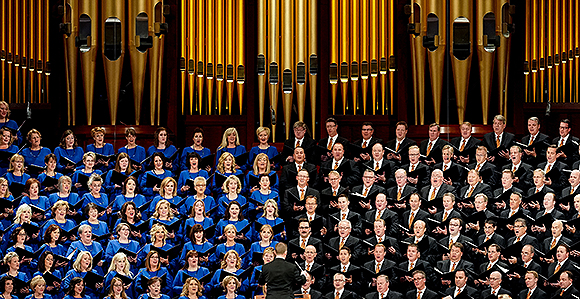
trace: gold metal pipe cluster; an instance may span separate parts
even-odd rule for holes
[[[339,84],[342,107],[342,114],[355,114],[360,113],[364,115],[377,113],[383,115],[392,109],[394,100],[394,73],[396,69],[394,44],[395,26],[394,28],[396,0],[332,0],[331,5],[331,51],[329,75],[329,81],[331,88],[332,112],[336,115],[336,105],[339,95]],[[351,103],[349,108],[349,91]]]
[[[526,27],[524,72],[525,78],[525,92],[526,102],[577,103],[580,72],[580,18],[577,17],[580,12],[580,0],[531,0],[526,2]]]
[[[0,3],[0,98],[10,103],[48,103],[48,85],[50,72],[49,51],[49,25],[50,9],[49,0],[5,0]]]
[[[244,41],[245,7],[244,0],[181,0],[181,100],[182,114],[197,115],[223,114],[223,108],[230,115],[235,111],[243,114],[243,103],[245,79],[245,45]],[[238,99],[236,108],[234,104],[234,97]],[[224,105],[224,88],[226,101]]]
[[[481,88],[481,107],[483,124],[487,124],[496,56],[497,54],[499,94],[498,96],[500,113],[506,113],[506,103],[508,64],[507,60],[510,46],[511,15],[513,9],[508,0],[450,0],[446,1],[428,0],[412,0],[412,4],[406,8],[409,15],[409,31],[411,42],[415,113],[415,124],[425,125],[425,55],[428,59],[435,122],[439,123],[443,93],[443,74],[445,70],[445,52],[448,47],[454,86],[459,124],[464,122],[473,55],[476,51],[479,70],[479,81]],[[445,35],[449,28],[449,36]]]

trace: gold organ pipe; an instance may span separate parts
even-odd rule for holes
[[[471,33],[472,31],[473,18],[472,11],[472,2],[461,0],[452,0],[450,7],[450,17],[452,22],[450,26],[451,41],[450,50],[453,73],[457,103],[457,110],[459,123],[463,123],[465,114],[465,110],[467,99],[472,52],[471,46],[473,42]]]
[[[580,0],[575,0],[574,10],[575,12],[575,17],[574,19],[575,23],[573,27],[575,27],[573,48],[574,52],[574,62],[575,82],[574,80],[575,88],[574,92],[575,98],[575,103],[579,102],[578,92],[580,92],[580,27],[579,29],[580,23],[580,18],[577,16],[580,16]]]
[[[6,47],[6,39],[8,35],[5,31],[7,26],[5,26],[7,12],[6,11],[6,1],[2,1],[0,4],[0,98],[5,99],[5,90],[6,70],[5,66],[7,50]],[[11,102],[9,98],[7,102]]]
[[[13,30],[12,21],[13,5],[13,1],[9,0],[10,1],[1,1],[6,8],[6,15],[5,13],[6,21],[5,30],[6,34],[2,34],[6,40],[6,58],[5,56],[6,63],[5,72],[7,80],[6,82],[7,92],[3,92],[3,96],[6,95],[7,102],[12,102],[12,74],[13,54]]]
[[[295,0],[296,28],[295,37],[296,35],[295,50],[294,79],[296,90],[296,94],[298,113],[298,121],[304,121],[304,115],[306,103],[306,82],[307,44],[308,43],[307,36],[307,28],[308,24],[307,17],[308,10],[307,9],[307,0]]]
[[[63,17],[63,23],[65,30],[63,37],[64,39],[66,79],[67,85],[67,99],[68,125],[72,126],[76,125],[76,108],[77,92],[78,52],[75,45],[75,41],[78,36],[79,24],[79,0],[66,0],[65,2],[64,9],[65,13]],[[47,10],[50,9],[49,4],[50,0],[46,0]],[[48,61],[48,51],[45,54],[45,60]],[[48,88],[48,77],[44,87]],[[47,62],[45,66],[46,71],[49,71]],[[45,28],[47,28],[48,23],[45,23]]]
[[[390,40],[389,40],[391,28],[385,29],[385,24],[390,24],[390,10],[389,6],[391,2],[390,0],[379,0],[378,17],[379,15],[379,24],[383,24],[380,28],[378,40],[379,42],[378,49],[378,71],[380,79],[380,94],[382,115],[384,115],[386,110],[387,84],[387,79],[389,54],[389,50],[388,48]],[[410,72],[415,76],[414,75],[414,71]],[[372,71],[371,76],[372,78]]]
[[[539,48],[539,65],[538,63],[539,76],[540,102],[544,102],[544,97],[546,68],[545,37],[545,18],[544,14],[545,10],[545,1],[540,1],[542,7],[539,8],[541,17],[539,19]]]
[[[28,82],[27,77],[29,77],[26,71],[28,65],[29,43],[30,39],[28,29],[28,20],[27,16],[28,6],[28,0],[21,1],[20,17],[21,35],[20,39],[21,45],[21,57],[20,65],[21,69],[19,70],[21,73],[21,81],[18,86],[19,86],[21,94],[21,99],[20,99],[22,103],[26,102],[27,95],[26,91]]]
[[[14,65],[14,82],[15,86],[14,93],[15,97],[13,102],[18,103],[20,98],[20,71],[19,69],[21,60],[20,39],[22,37],[20,22],[20,1],[14,0],[14,12],[13,16],[14,24],[14,54],[13,58],[14,60],[13,67]]]
[[[92,115],[94,95],[94,88],[96,64],[98,45],[98,2],[91,0],[79,0],[80,7],[79,14],[79,38],[81,42],[77,42],[80,52],[80,57],[84,91],[85,107],[87,122],[88,125],[92,125]]]
[[[567,90],[567,78],[568,68],[567,63],[568,59],[567,54],[567,39],[571,38],[568,34],[567,26],[568,10],[566,5],[568,0],[561,0],[561,17],[560,15],[561,37],[556,42],[561,42],[561,49],[560,54],[562,74],[561,79],[562,88],[561,93],[561,101],[564,102],[569,101]]]
[[[279,69],[279,51],[280,13],[279,1],[275,0],[268,0],[268,62],[269,68],[268,72],[269,78],[269,94],[271,114],[273,115],[272,124],[272,134],[273,142],[275,142],[276,126],[278,117],[277,112],[279,85],[279,78],[280,74]]]
[[[45,31],[43,31],[44,19],[45,16],[44,11],[43,0],[36,0],[36,13],[38,14],[39,18],[36,23],[36,38],[35,36],[36,43],[36,60],[32,63],[36,64],[35,69],[37,73],[37,102],[41,104],[43,96],[42,94],[43,62],[43,51],[45,46],[43,42],[43,35],[49,35],[49,28],[47,27]]]
[[[49,101],[49,78],[51,70],[50,61],[50,36],[49,32],[50,32],[49,28],[50,20],[50,0],[44,0],[44,19],[43,17],[44,25],[44,29],[45,31],[43,35],[44,37],[44,50],[43,54],[44,66],[43,70],[45,75],[44,79],[44,87],[46,103],[50,102]],[[75,63],[76,66],[76,60]]]
[[[477,30],[477,47],[481,92],[482,110],[483,124],[487,126],[488,120],[489,104],[491,93],[493,71],[495,54],[496,48],[499,42],[499,36],[497,36],[495,28],[496,28],[497,16],[495,1],[477,0],[476,5],[476,10],[477,18],[476,22]]]
[[[258,85],[258,93],[259,115],[259,122],[260,126],[264,126],[265,101],[266,99],[266,74],[267,36],[267,16],[266,12],[267,7],[266,0],[258,0],[258,34],[257,38],[258,42],[257,44],[258,50],[257,63]]]
[[[215,10],[216,18],[215,27],[216,25],[215,38],[216,45],[215,47],[216,69],[216,85],[217,107],[218,115],[221,115],[224,85],[224,46],[225,42],[224,33],[224,0],[215,0]]]
[[[555,92],[554,94],[555,98],[555,102],[561,102],[562,100],[561,86],[560,75],[560,69],[561,55],[560,44],[557,40],[553,43],[554,47],[553,53],[554,53],[554,85]],[[554,0],[554,9],[553,24],[554,30],[552,39],[562,38],[560,28],[560,20],[561,16],[560,5],[561,0]]]
[[[150,73],[150,117],[151,125],[160,125],[161,98],[162,66],[164,51],[164,35],[167,29],[163,14],[163,0],[152,0],[151,4],[152,10],[152,31],[150,34],[153,40],[149,55]]]
[[[546,34],[547,46],[546,44],[547,58],[546,64],[547,72],[546,70],[548,85],[547,83],[548,95],[548,101],[552,102],[554,98],[554,86],[553,77],[554,69],[553,67],[554,63],[553,34],[553,28],[552,24],[553,20],[553,0],[547,0],[547,22],[546,26],[547,30]],[[526,19],[530,18],[529,14],[526,14]]]
[[[415,125],[419,124],[424,125],[424,117],[425,65],[425,57],[426,51],[423,45],[423,39],[422,28],[426,18],[424,9],[426,8],[424,0],[412,0],[411,13],[410,22],[413,28],[413,32],[411,34],[411,48],[414,89],[415,117]]]
[[[360,63],[359,36],[360,32],[359,28],[360,12],[360,4],[358,0],[354,0],[356,1],[351,1],[351,7],[350,18],[351,22],[350,27],[351,31],[350,42],[351,47],[350,50],[350,58],[351,64],[350,73],[351,87],[353,106],[353,114],[356,115],[358,108],[359,110],[358,92],[358,82],[360,74],[359,67],[360,69]]]
[[[537,55],[538,55],[537,51],[538,37],[538,30],[537,25],[538,18],[533,17],[531,21],[531,42],[530,46],[531,54],[531,77],[532,85],[531,94],[532,102],[536,102],[538,97],[537,92],[537,81],[538,59]],[[538,1],[536,0],[531,1],[532,17],[538,15]]]
[[[206,76],[207,96],[207,100],[208,114],[211,114],[214,88],[214,73],[215,75],[214,54],[215,43],[214,28],[215,24],[214,17],[214,0],[209,0],[205,2],[206,6],[206,16],[205,14],[206,24],[205,28],[206,30],[206,47],[205,45],[206,55],[205,59],[206,67]]]
[[[188,25],[187,27],[188,22],[187,17],[189,12],[188,9],[188,4],[189,0],[181,0],[180,19],[181,30],[180,53],[180,71],[181,83],[180,87],[181,93],[180,99],[181,105],[181,114],[184,115],[185,113],[185,92],[188,76],[187,68],[189,60],[189,55],[188,48],[189,50],[190,31]],[[194,89],[190,86],[188,86],[190,91]],[[189,106],[192,110],[191,99]],[[191,110],[189,114],[192,114]],[[189,94],[191,95],[191,91]]]
[[[32,15],[36,9],[35,0],[29,0],[29,12],[26,20],[29,22],[29,30],[30,32],[28,42],[29,40],[28,51],[29,55],[28,56],[27,67],[29,71],[29,79],[28,83],[30,87],[30,102],[33,103],[36,101],[35,90],[36,74],[35,70],[36,58],[36,51],[38,47],[36,43],[39,37],[36,32],[36,21],[42,21],[42,17],[39,18],[39,16],[33,18]]]
[[[197,80],[196,84],[197,88],[197,105],[199,114],[202,115],[203,113],[203,106],[204,78],[205,64],[204,60],[206,47],[205,42],[205,30],[208,20],[204,20],[205,10],[204,4],[205,0],[197,0],[197,23],[195,24],[197,31],[195,35],[196,43],[197,43],[196,50],[196,59],[197,63],[196,68],[196,76]],[[211,93],[208,92],[208,104],[211,100]],[[190,13],[190,19],[192,16]]]
[[[317,41],[318,37],[317,30],[318,29],[317,22],[317,10],[318,0],[309,0],[308,3],[308,61],[309,81],[310,93],[311,115],[311,124],[312,138],[315,138],[316,111],[317,93],[317,86],[318,64],[319,66],[317,51]]]
[[[396,69],[396,63],[394,43],[395,37],[395,13],[397,4],[395,0],[389,0],[390,5],[388,9],[388,22],[389,26],[388,31],[388,57],[387,64],[388,62],[389,80],[389,94],[390,104],[389,108],[391,113],[389,114],[393,114],[394,100],[394,85],[395,87],[394,77]],[[383,100],[383,115],[386,108]]]
[[[284,116],[286,133],[286,140],[290,136],[292,104],[294,87],[293,76],[294,70],[293,65],[294,61],[293,57],[294,51],[293,40],[294,42],[294,33],[293,29],[294,19],[294,0],[281,0],[282,15],[281,22],[282,24],[281,45],[282,62],[281,66],[282,70],[282,83]]]
[[[343,110],[343,114],[346,114],[347,102],[348,95],[349,67],[349,47],[348,47],[350,43],[349,38],[349,18],[349,0],[341,0],[340,5],[340,70],[340,74],[341,90]],[[352,107],[355,109],[357,107]]]
[[[195,18],[200,16],[196,13],[196,0],[183,0],[183,3],[187,3],[185,11],[188,13],[182,13],[182,17],[184,17],[185,21],[182,20],[182,25],[187,33],[184,45],[182,45],[182,51],[184,51],[184,59],[182,67],[182,84],[187,85],[189,102],[189,115],[193,115],[194,107],[197,112],[200,108],[196,107],[197,102],[195,98],[196,68],[196,51],[203,51],[203,47],[196,48],[196,26],[203,26],[203,20],[197,19]],[[182,93],[183,96],[185,87],[184,85]],[[185,98],[181,101],[185,102]]]
[[[244,0],[235,0],[236,6],[236,28],[237,52],[235,64],[236,66],[236,78],[237,92],[239,107],[239,112],[241,116],[243,112],[243,100],[245,80],[245,40],[244,42],[245,37],[244,33],[245,25],[245,15],[244,17],[245,9],[244,11],[245,5]],[[263,88],[262,91],[263,94]],[[262,115],[263,118],[263,112]]]
[[[369,21],[369,0],[361,0],[360,4],[361,6],[360,10],[361,26],[360,25],[361,33],[360,58],[360,69],[361,89],[362,95],[361,99],[363,104],[363,115],[366,115],[367,108],[366,110],[368,95],[368,86],[370,73],[369,66],[369,53],[370,49],[369,40]],[[374,115],[374,103],[371,107]]]
[[[567,16],[566,20],[568,21],[567,25],[568,31],[568,38],[566,38],[567,47],[566,48],[567,56],[569,63],[567,68],[568,72],[567,71],[568,81],[568,87],[569,101],[575,103],[578,95],[574,91],[573,66],[572,62],[573,62],[575,55],[574,56],[573,46],[575,34],[574,31],[578,29],[574,27],[573,20],[574,16],[572,13],[574,9],[573,0],[568,0],[568,7]]]
[[[150,0],[129,0],[128,5],[128,33],[129,31],[128,44],[129,54],[131,69],[135,119],[136,125],[140,125],[141,115],[141,110],[143,98],[143,93],[145,82],[145,76],[148,57],[148,50],[152,45],[152,37],[149,30],[152,26],[153,8]]]
[[[336,104],[338,91],[339,69],[339,48],[340,50],[339,41],[339,0],[331,0],[331,50],[330,59],[329,78],[329,82],[331,86],[332,115],[336,115]]]
[[[235,63],[234,54],[234,47],[236,46],[236,42],[234,39],[234,35],[235,31],[234,27],[234,23],[236,16],[234,12],[234,0],[226,0],[226,16],[225,20],[226,24],[226,42],[225,44],[226,48],[225,63],[226,67],[225,70],[225,74],[227,97],[227,104],[229,115],[233,114],[232,113],[233,107],[233,100],[235,81],[235,72],[234,67]]]
[[[427,0],[426,5],[426,11],[423,15],[421,29],[424,35],[423,46],[427,48],[427,54],[429,62],[429,69],[433,100],[433,109],[436,123],[440,123],[440,117],[441,105],[443,94],[443,79],[444,65],[446,46],[446,8],[443,2],[436,0]]]
[[[101,32],[103,49],[102,54],[109,107],[110,120],[112,125],[116,125],[119,98],[125,49],[125,2],[116,0],[102,0],[102,5]]]
[[[379,66],[379,48],[378,44],[379,40],[379,21],[378,0],[370,0],[370,53],[369,57],[370,61],[370,65],[369,69],[371,85],[371,94],[372,112],[375,116],[377,109],[378,82]],[[386,32],[385,26],[383,25],[380,31],[382,32]],[[383,111],[385,109],[381,107]],[[380,90],[383,92],[385,90]],[[381,10],[381,14],[383,13]]]

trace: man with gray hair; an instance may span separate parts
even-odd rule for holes
[[[379,275],[376,279],[376,286],[377,292],[373,292],[366,295],[364,299],[403,299],[403,294],[393,291],[389,289],[389,277],[386,275]]]
[[[352,226],[350,220],[342,220],[338,223],[337,228],[339,236],[330,239],[328,243],[328,247],[334,252],[326,252],[326,257],[330,260],[337,257],[339,252],[341,248],[346,247],[351,249],[352,260],[356,265],[359,261],[359,260],[363,255],[363,251],[361,245],[360,239],[353,236],[351,236]]]
[[[549,144],[550,141],[549,136],[540,132],[540,121],[538,117],[530,117],[527,122],[527,125],[529,134],[522,138],[522,143],[529,148],[525,149],[524,147],[524,162],[533,166],[536,167],[540,162],[545,160],[546,150],[546,144]]]
[[[512,293],[508,290],[502,287],[501,288],[502,280],[502,275],[499,271],[495,271],[491,273],[488,279],[489,287],[485,288],[481,293],[481,294],[480,298],[484,299],[491,298],[498,298],[496,297],[502,294],[506,294],[512,297]]]

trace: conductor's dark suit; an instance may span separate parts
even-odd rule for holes
[[[306,281],[306,277],[301,274],[297,266],[277,257],[271,262],[264,265],[262,273],[259,279],[259,284],[262,285],[267,284],[267,292],[266,299],[280,299],[278,298],[293,299],[294,297],[293,290],[296,285],[303,285]]]

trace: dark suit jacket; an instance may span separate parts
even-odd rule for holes
[[[454,193],[454,187],[443,183],[437,191],[437,193],[434,199],[438,199],[443,197],[445,193]],[[428,186],[423,187],[420,192],[420,196],[425,199],[429,200],[431,195],[430,192],[431,185],[426,185]]]
[[[360,239],[350,235],[345,242],[344,246],[349,248],[351,251],[351,263],[357,264],[359,260],[364,254],[361,245]],[[338,252],[340,244],[340,238],[339,236],[332,238],[328,241],[328,246],[334,249]],[[335,252],[330,254],[336,254]]]
[[[381,219],[385,220],[385,232],[387,235],[396,236],[397,232],[398,232],[399,228],[396,224],[400,224],[399,214],[392,211],[386,208],[381,215]],[[369,222],[374,223],[376,216],[376,209],[372,209],[374,210],[367,211],[364,216],[364,219]],[[373,234],[375,233],[370,233]]]
[[[324,227],[328,229],[326,230],[330,229],[330,225],[327,218],[327,213],[320,213],[316,212],[314,219],[314,221],[322,221],[323,228]],[[292,237],[299,237],[299,233],[297,227],[294,228],[289,230],[289,232],[287,228],[287,234]],[[320,230],[311,229],[312,236],[321,240],[324,239],[322,238]],[[293,223],[298,223],[298,221],[302,218],[308,218],[308,217],[305,211],[304,212],[294,218],[295,222]],[[322,219],[320,220],[317,219]]]
[[[571,186],[567,186],[569,187],[564,188],[561,193],[561,198],[571,195],[570,193],[571,189]],[[578,186],[577,186],[572,195],[576,195],[580,194],[580,185]]]
[[[332,187],[329,187],[324,189],[320,192],[321,194],[321,198],[319,201],[319,209],[320,209],[326,213],[329,214],[332,212],[336,211],[336,208],[331,208],[330,205],[330,201],[334,201],[336,202],[339,195],[344,194],[348,194],[350,193],[349,189],[340,185],[336,196],[333,195]]]
[[[460,189],[460,187],[464,185],[466,180],[467,172],[463,167],[459,166],[459,164],[455,162],[451,161],[450,164],[449,168],[445,171],[449,171],[448,172],[453,170],[453,172],[457,171],[457,174],[453,176],[449,176],[444,171],[444,175],[445,179],[451,179],[452,183],[452,184],[456,189]],[[433,170],[438,169],[442,170],[443,172],[444,167],[443,162],[439,162],[433,166]]]
[[[495,150],[497,147],[496,145],[495,132],[491,132],[484,135],[482,141],[482,145],[486,147],[489,151]],[[507,150],[509,150],[509,146],[511,146],[515,140],[515,135],[504,131],[503,134],[500,146],[504,146]]]
[[[350,142],[349,140],[343,137],[339,134],[335,141],[335,145],[337,143],[342,143],[344,146],[344,148],[346,151]],[[318,145],[319,145],[322,147],[327,148],[328,141],[328,137],[324,137],[326,138],[323,138],[318,141]]]
[[[409,227],[409,223],[411,210],[410,209],[404,212],[403,215],[401,222],[401,225],[411,230],[412,233],[414,223],[418,220],[422,220],[426,222],[427,225],[428,223],[427,218],[431,216],[430,215],[429,213],[419,208],[417,211],[416,215],[414,217],[413,221]]]
[[[348,216],[347,214],[346,220],[349,220],[351,224],[352,229],[351,234],[352,234],[358,237],[361,236],[362,232],[361,215],[349,209]],[[332,230],[336,224],[337,225],[338,225],[338,221],[334,218],[341,219],[341,213],[340,211],[331,215],[334,217],[330,217],[329,225]]]
[[[306,245],[312,245],[316,247],[317,253],[317,260],[323,256],[323,244],[321,240],[317,238],[310,236]],[[289,245],[295,245],[293,246],[289,246],[288,251],[288,257],[290,257],[292,252],[294,254],[293,249],[295,248],[299,248],[300,246],[300,238],[299,237],[292,239],[289,241]],[[298,260],[300,260],[300,257],[298,257]]]
[[[494,298],[498,298],[496,297],[491,296],[491,287],[486,287],[481,293],[481,294],[480,298],[483,299],[490,298],[488,297]],[[498,295],[505,294],[512,296],[512,293],[508,290],[502,287],[501,286],[498,292]]]
[[[488,198],[492,198],[492,191],[491,187],[487,184],[482,182],[478,182],[475,187],[471,195],[471,197],[475,197],[476,195],[481,193],[485,194]],[[462,187],[458,195],[461,198],[468,198],[468,194],[471,187],[470,185],[465,185],[467,186]]]
[[[322,293],[318,291],[313,289],[311,285],[311,287],[309,293],[311,297],[311,299],[319,299],[323,298],[322,295]],[[301,288],[293,293],[296,295],[301,294],[302,294],[302,292]]]
[[[475,162],[475,153],[474,149],[481,145],[481,140],[475,138],[475,137],[471,136],[466,144],[464,148],[464,152],[467,151],[474,151],[472,152],[474,153],[469,155],[469,163],[471,163]],[[456,147],[458,149],[460,149],[462,140],[461,136],[457,137],[455,137],[450,140],[450,143]],[[459,153],[455,152],[453,153],[456,155]]]
[[[509,266],[503,262],[498,260],[494,266],[491,269],[499,271],[498,266],[504,269],[508,269],[511,267]],[[480,271],[477,273],[482,273],[486,271],[489,264],[489,261],[479,265],[478,271]]]
[[[387,160],[385,155],[382,161],[381,165],[379,165],[379,169],[377,175],[384,175],[386,179],[385,183],[377,180],[376,184],[378,184],[386,188],[395,184],[394,175],[395,177],[395,172],[398,168],[394,162]],[[376,165],[375,161],[372,159],[369,161],[365,162],[360,171],[361,175],[363,174],[365,169],[369,168],[374,170]]]
[[[342,173],[341,185],[350,187],[351,188],[361,183],[362,181],[362,177],[359,172],[359,168],[354,161],[351,160],[344,157],[339,167],[343,167],[343,165],[349,163],[351,171],[348,173]],[[330,184],[324,181],[324,177],[327,176],[328,172],[333,169],[333,159],[331,158],[323,163],[322,162],[318,180],[317,179],[319,188],[325,188],[330,186]]]
[[[400,153],[401,157],[401,161],[399,161],[395,162],[399,165],[401,165],[409,163],[408,152],[408,147],[418,144],[414,140],[407,138],[405,138],[401,144],[399,148]],[[396,138],[386,142],[385,146],[394,151],[396,150],[396,146],[397,142]]]
[[[547,299],[548,297],[546,293],[538,287],[536,287],[536,288],[532,294],[529,298],[530,299]],[[527,294],[529,290],[529,289],[526,288],[519,293],[519,298],[521,299],[525,299],[527,298]]]
[[[533,186],[533,172],[534,168],[530,165],[522,161],[519,167],[516,171],[515,176],[520,180],[517,182],[513,182],[513,186],[514,186],[522,190],[526,190]],[[506,169],[511,170],[513,169],[513,162],[503,166],[502,170]]]
[[[366,147],[368,148],[370,147],[371,149],[374,145],[378,143],[383,144],[383,140],[374,136],[373,135],[370,141],[367,145]],[[353,142],[353,144],[357,145],[362,147],[363,141],[363,139],[362,138]]]
[[[421,299],[433,299],[438,298],[438,294],[435,292],[426,288],[424,292],[421,296]],[[414,290],[408,291],[406,294],[406,298],[409,299],[416,299],[417,297],[417,291],[415,288]]]
[[[301,146],[305,151],[306,154],[307,152],[307,159],[310,160],[315,157],[308,157],[313,153],[309,149],[316,145],[317,144],[316,140],[312,139],[308,134],[306,134],[303,139]],[[289,149],[295,149],[296,144],[296,140],[295,136],[291,136],[290,138],[285,141],[284,142],[284,150],[283,148],[284,157],[292,156],[293,155],[293,151]]]
[[[419,190],[423,187],[429,185],[430,183],[431,170],[430,169],[426,164],[419,162],[415,169],[415,173],[419,171],[424,171],[426,176],[422,177],[421,177],[416,174],[412,173],[409,173],[410,164],[408,163],[400,167],[403,169],[407,172],[408,176],[414,178],[418,178],[418,181],[416,185],[414,185],[410,183],[407,184],[418,189]],[[424,168],[426,170],[420,170]]]
[[[354,299],[359,297],[354,293],[350,291],[345,289],[340,297],[340,299]],[[333,290],[325,295],[324,298],[329,299],[335,299],[335,290]]]
[[[366,199],[363,201],[368,202],[370,202],[374,207],[374,201],[376,197],[377,194],[381,193],[386,195],[386,191],[385,188],[376,183],[371,186],[371,187],[367,194]],[[362,195],[364,192],[364,185],[357,185],[359,186],[354,186],[352,189],[352,193],[358,193]],[[361,206],[358,202],[354,202],[353,199],[355,197],[351,197],[351,208],[360,210]]]
[[[492,241],[493,239],[493,243],[500,245],[503,249],[504,248],[506,247],[506,243],[505,238],[497,233],[494,233],[491,238]],[[478,242],[477,244],[478,246],[484,243],[486,236],[485,234],[481,234],[478,238]]]
[[[296,186],[297,182],[296,178],[298,171],[295,163],[291,163],[286,165],[282,168],[280,179],[280,195],[284,197],[284,192],[289,188]],[[316,165],[309,163],[305,162],[303,165],[303,169],[307,170],[309,174],[309,186],[314,186],[317,178],[317,169]]]
[[[397,251],[392,255],[388,250],[384,253],[386,254],[385,259],[389,259],[398,262],[403,256],[400,248],[398,239],[391,237],[387,235],[384,235],[381,244],[385,245],[387,249],[391,246]],[[378,241],[376,236],[373,232],[370,237],[364,240],[367,248],[368,249],[373,249],[375,245],[377,245]],[[368,258],[372,258],[372,255],[367,255]],[[366,250],[365,253],[369,253]],[[369,246],[369,244],[373,246]]]
[[[421,259],[428,261],[430,263],[434,264],[440,259],[441,249],[437,244],[437,242],[434,238],[429,236],[425,234],[421,241],[417,244],[419,248],[419,252],[421,253]],[[410,237],[403,240],[407,243],[414,243],[414,237]],[[402,249],[406,251],[406,246]]]
[[[524,246],[529,244],[535,248],[540,248],[540,245],[538,241],[535,237],[531,236],[528,234],[527,234],[519,241],[523,243],[521,244]],[[511,245],[515,242],[516,238],[515,236],[514,236],[510,238],[507,243],[506,246],[510,246]]]
[[[473,298],[479,298],[479,291],[476,289],[468,285],[466,285],[463,290],[462,293],[467,292],[467,296],[468,295]],[[450,287],[445,290],[445,294],[451,296],[453,299],[457,288],[456,286],[452,286],[454,287]]]
[[[463,269],[465,270],[474,271],[474,267],[472,263],[462,258],[458,263],[455,268],[457,270]],[[444,273],[450,272],[450,268],[452,264],[453,263],[449,260],[446,260],[442,261],[438,261],[437,264],[437,268]]]
[[[433,158],[436,162],[437,163],[442,161],[442,156],[441,151],[444,146],[448,144],[448,142],[440,137],[437,140],[432,147],[428,156],[427,155],[427,151],[429,142],[430,140],[428,139],[422,140],[420,144],[420,153],[423,155],[427,156],[428,158]]]
[[[311,275],[314,276],[315,280],[314,284],[311,285],[311,290],[314,289],[321,292],[326,285],[327,278],[326,275],[326,268],[322,265],[316,262],[316,260],[315,260],[310,270],[308,270]],[[306,270],[306,267],[305,262],[298,263],[302,269]],[[317,258],[322,256],[322,254],[318,253]]]
[[[389,288],[387,295],[388,296],[384,299],[388,298],[391,299],[403,299],[403,295],[390,289]],[[372,292],[374,293],[370,293],[365,296],[365,299],[380,299],[379,294],[378,292]]]
[[[563,299],[574,299],[578,298],[579,291],[572,285],[563,293],[563,295],[559,297]],[[562,290],[563,289],[557,289],[557,290],[552,298],[559,296]]]
[[[415,262],[414,269],[415,269],[420,266],[422,266],[427,277],[427,281],[434,281],[436,278],[433,268],[429,262],[427,262],[423,259],[417,259]],[[409,266],[409,263],[408,259],[403,262],[399,263],[398,267],[404,270],[407,270]],[[411,281],[410,285],[414,284]]]
[[[417,192],[417,189],[414,187],[408,184],[406,184],[403,188],[403,190],[401,194],[401,198],[403,198]],[[398,191],[398,186],[394,186],[396,187],[392,187],[387,190],[387,194],[388,198],[390,198],[396,200]]]
[[[454,218],[458,218],[463,219],[462,215],[454,208],[449,215],[448,215],[444,224],[444,226],[446,226],[446,224],[450,219]],[[443,210],[441,210],[431,217],[435,220],[440,221],[438,222],[443,222],[443,219],[445,211]],[[445,228],[444,227],[440,227],[443,228]]]
[[[526,155],[525,152],[523,158],[524,162],[533,166],[537,166],[541,161],[545,161],[546,154],[546,150],[547,146],[545,145],[540,145],[538,150],[536,148],[536,157]],[[534,140],[532,145],[537,145],[543,142],[550,144],[550,139],[548,135],[539,132]],[[522,138],[522,144],[528,145],[531,137],[530,133]]]
[[[568,182],[569,174],[562,172],[563,170],[568,168],[567,165],[562,162],[558,161],[556,161],[553,166],[552,169],[557,168],[560,172],[560,176],[556,179],[552,178],[552,185],[548,186],[554,190],[560,191],[565,187],[563,186],[568,186]],[[539,164],[537,168],[543,169],[547,166],[547,162],[543,162]],[[545,175],[547,176],[550,174],[548,173]]]
[[[561,273],[567,270],[573,272],[573,273],[577,273],[577,271],[576,266],[575,268],[576,263],[568,258],[561,267],[557,273]],[[558,263],[557,260],[556,261],[550,264],[548,268],[548,273],[547,271],[548,277],[549,277],[555,274],[554,272],[556,267]]]
[[[493,193],[493,197],[497,198],[498,197],[503,194],[503,187],[498,187],[500,188],[495,189]],[[520,189],[512,185],[512,188],[505,192],[514,193],[512,192],[517,192],[521,194],[524,194],[524,192]],[[507,201],[506,204],[508,204]]]
[[[546,185],[544,185],[544,186],[540,192],[541,193],[545,195],[545,194],[550,192],[555,193],[554,189]],[[536,187],[534,186],[532,186],[532,187],[528,189],[525,196],[529,197],[535,194]]]
[[[498,168],[497,166],[489,162],[487,162],[483,164],[483,165],[479,170],[480,176],[482,177],[482,181],[487,184],[493,188],[497,187],[501,177],[498,172]],[[476,169],[477,167],[477,163],[473,163],[468,165],[469,170],[470,169]]]
[[[571,150],[564,150],[566,153],[567,157],[565,158],[561,157],[557,160],[560,161],[568,165],[568,167],[572,167],[574,163],[574,161],[578,161],[579,159],[578,145],[577,145],[580,141],[577,137],[569,135],[567,140],[563,147],[566,147],[571,146]],[[559,145],[560,137],[559,135],[558,137],[557,137],[553,139],[551,144]]]
[[[306,280],[305,276],[301,275],[300,271],[296,265],[287,262],[280,258],[276,258],[275,260],[263,266],[261,275],[259,279],[259,284],[263,285],[267,283],[268,287],[268,290],[266,298],[281,298],[292,299],[294,298],[293,291],[296,285],[300,285],[304,284]]]
[[[299,214],[298,212],[293,210],[294,203],[303,205],[304,203],[299,203],[300,197],[300,193],[297,186],[293,186],[285,191],[285,195],[281,202],[282,210],[287,214],[288,218],[296,216]],[[311,195],[320,198],[319,191],[310,187],[307,187],[305,193],[304,198]]]
[[[382,264],[379,272],[381,272],[392,269],[392,268],[397,266],[398,265],[394,262],[385,258]],[[372,273],[376,272],[375,264],[375,260],[374,259],[364,264],[363,267],[364,268],[368,270]],[[366,280],[370,282],[370,279]],[[388,275],[391,276],[390,272]]]

